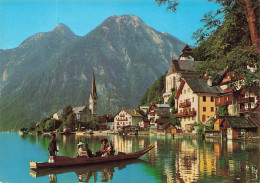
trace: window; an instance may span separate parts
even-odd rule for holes
[[[255,108],[255,103],[253,102],[251,102],[251,108]]]
[[[215,97],[211,96],[211,102],[214,102],[214,98]]]
[[[214,107],[211,107],[211,112],[214,112]]]
[[[202,122],[205,122],[206,120],[206,116],[204,115],[202,115]]]
[[[203,107],[203,112],[206,112],[206,107]]]
[[[248,103],[245,103],[245,109],[248,109]]]
[[[206,96],[203,96],[203,102],[206,102]]]
[[[248,98],[249,97],[249,93],[247,91],[245,94],[245,98]]]

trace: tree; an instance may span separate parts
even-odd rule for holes
[[[172,124],[176,127],[176,126],[180,126],[181,124],[180,119],[174,116],[174,115],[176,112],[177,111],[173,110],[172,111],[170,114],[170,119]]]
[[[53,131],[54,129],[54,125],[53,120],[50,119],[46,121],[44,129],[46,129],[48,131]]]
[[[206,23],[207,30],[212,30],[213,27],[213,30],[215,26],[220,26],[221,23],[220,20],[233,10],[233,7],[238,6],[243,7],[243,11],[242,13],[246,16],[247,24],[248,27],[250,31],[250,35],[252,43],[258,47],[260,47],[259,29],[259,25],[257,25],[257,16],[259,13],[259,1],[257,0],[207,0],[210,2],[214,2],[220,4],[222,8],[218,10],[215,14],[211,16],[212,21],[206,21],[207,25]],[[161,5],[167,5],[167,10],[174,12],[176,12],[178,4],[178,0],[154,0],[158,3],[159,7]],[[212,14],[211,12],[210,14],[203,16],[206,18],[207,16]],[[202,19],[203,22],[207,19]],[[212,19],[213,17],[217,17],[214,19]]]
[[[73,114],[73,108],[69,105],[64,108],[63,109],[61,116],[62,121],[65,122],[67,121],[67,119],[72,112]]]
[[[260,75],[259,72],[259,62],[260,58],[259,29],[259,22],[256,22],[257,18],[259,19],[260,3],[258,0],[209,0],[209,2],[214,2],[219,4],[222,7],[215,12],[210,12],[204,15],[203,19],[201,20],[204,24],[204,27],[200,28],[194,33],[193,38],[197,40],[198,47],[195,50],[195,54],[196,60],[204,60],[198,66],[197,70],[202,74],[208,73],[210,75],[216,80],[220,77],[219,72],[225,70],[226,72],[230,71],[234,72],[237,76],[242,76],[245,81],[244,87],[250,90],[251,87],[259,84]],[[169,10],[175,12],[178,4],[177,0],[169,1],[171,0],[155,0],[160,4],[167,4]],[[255,72],[250,72],[247,68],[248,66],[257,68]]]
[[[44,130],[45,128],[46,122],[51,119],[46,117],[41,119],[39,124],[41,129]]]
[[[30,122],[29,130],[31,131],[35,130],[36,124],[36,122],[32,122],[31,124]]]
[[[66,127],[71,128],[69,129],[74,130],[76,122],[76,114],[74,113],[70,113],[68,117],[67,116],[66,124],[65,122]]]
[[[216,113],[217,116],[227,116],[228,115],[228,111],[227,107],[228,106],[220,105]]]
[[[172,108],[176,107],[175,106],[175,96],[177,91],[178,90],[173,88],[172,90],[172,94],[169,98],[167,102],[170,106]]]
[[[88,127],[94,130],[97,129],[98,125],[97,122],[98,124],[99,118],[97,114],[88,113],[86,117],[86,122]]]

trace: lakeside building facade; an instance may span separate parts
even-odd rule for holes
[[[182,80],[180,85],[175,96],[175,108],[179,112],[173,115],[178,118],[179,118],[181,122],[181,127],[183,131],[190,131],[194,123],[200,121],[204,123],[214,116],[216,112],[215,102],[215,98],[221,93],[221,89],[217,86],[212,86],[210,81],[208,81],[202,78],[186,78]]]
[[[114,130],[121,129],[124,127],[129,126],[138,126],[140,122],[141,122],[143,117],[139,112],[134,109],[121,109],[114,117]]]

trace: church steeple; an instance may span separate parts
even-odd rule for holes
[[[93,68],[92,82],[92,86],[91,93],[93,99],[97,100],[98,98],[96,91],[95,79],[94,70]]]
[[[180,60],[193,60],[194,62],[194,54],[192,50],[187,43],[186,45],[182,51],[182,53],[179,59]]]
[[[94,113],[97,114],[98,112],[98,108],[97,104],[98,98],[96,90],[95,79],[94,70],[93,68],[92,82],[92,86],[90,95],[89,100],[89,108],[91,111],[93,115]]]

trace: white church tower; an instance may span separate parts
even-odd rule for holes
[[[93,70],[92,83],[91,94],[90,92],[89,103],[89,109],[90,109],[92,114],[98,114],[98,107],[97,103],[98,101],[98,97],[97,95],[95,82],[94,69]]]

